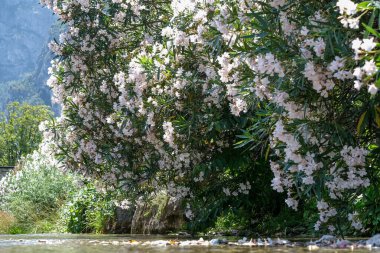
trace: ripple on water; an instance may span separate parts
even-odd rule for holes
[[[311,251],[306,247],[291,247],[287,246],[271,247],[258,247],[222,245],[213,246],[191,245],[175,245],[178,243],[171,243],[174,245],[167,245],[159,240],[165,240],[176,239],[159,236],[134,236],[106,235],[70,235],[53,234],[49,235],[28,235],[6,236],[0,236],[0,253],[123,253],[204,253],[297,253],[308,253]],[[355,251],[355,253],[368,253],[369,249],[335,249],[321,248],[312,252],[315,253],[342,253]]]

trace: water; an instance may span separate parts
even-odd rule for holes
[[[222,245],[214,246],[183,246],[173,245],[163,246],[151,245],[145,246],[139,245],[135,246],[131,245],[125,245],[129,240],[148,241],[168,240],[171,238],[159,236],[134,236],[102,235],[18,235],[14,236],[4,235],[0,235],[0,253],[123,253],[204,253],[295,253],[310,253],[309,249],[305,247],[288,247],[284,246],[272,247],[255,247]],[[321,249],[311,252],[320,253],[342,253],[355,251],[355,253],[369,253],[370,251],[366,249]]]

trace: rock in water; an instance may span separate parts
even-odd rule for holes
[[[376,247],[380,247],[380,234],[376,234],[366,241],[366,245],[369,246]]]
[[[247,238],[246,237],[242,238],[244,239],[238,240],[238,244],[242,244],[247,242]]]
[[[315,242],[316,244],[329,245],[333,244],[338,239],[334,236],[330,235],[323,235],[320,239]]]
[[[284,239],[276,238],[278,239],[271,240],[272,244],[275,245],[285,245],[290,244],[290,241],[289,241],[285,239]],[[269,241],[270,237],[269,239],[268,237],[268,243]]]
[[[210,241],[210,245],[217,245],[228,244],[228,241],[225,239],[213,239]]]
[[[351,242],[347,240],[337,240],[337,241],[334,246],[334,247],[339,248],[346,248],[352,245],[352,242]]]

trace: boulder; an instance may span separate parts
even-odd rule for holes
[[[123,209],[119,207],[116,210],[116,214],[115,221],[112,227],[112,232],[115,233],[119,234],[126,233],[130,233],[132,226],[132,222],[135,211],[135,207],[132,207],[127,209]]]
[[[131,228],[130,232],[133,234],[160,234],[172,232],[180,230],[185,222],[184,217],[184,212],[181,201],[170,201],[170,199],[165,192],[161,192],[156,196],[149,201],[137,204],[136,209],[133,216],[131,224]]]
[[[330,245],[336,242],[337,238],[335,236],[331,235],[323,235],[320,239],[315,242],[317,244],[326,245]]]
[[[375,247],[380,247],[380,234],[377,234],[373,236],[366,241],[366,245],[368,246]]]

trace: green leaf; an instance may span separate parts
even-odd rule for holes
[[[370,33],[378,38],[380,38],[380,34],[371,27],[363,23],[362,25],[365,27],[367,32],[366,33],[364,37],[368,37],[369,33]]]
[[[360,116],[359,121],[357,127],[357,134],[360,135],[362,126],[367,114],[367,111],[365,112]]]
[[[379,110],[380,109],[376,108],[375,113],[375,123],[376,123],[378,128],[380,128],[380,115]]]
[[[269,143],[265,154],[265,160],[268,161],[268,159],[270,151],[270,146]]]
[[[373,9],[373,7],[371,7],[371,5],[372,1],[366,1],[359,3],[357,6],[357,10],[364,10]]]

